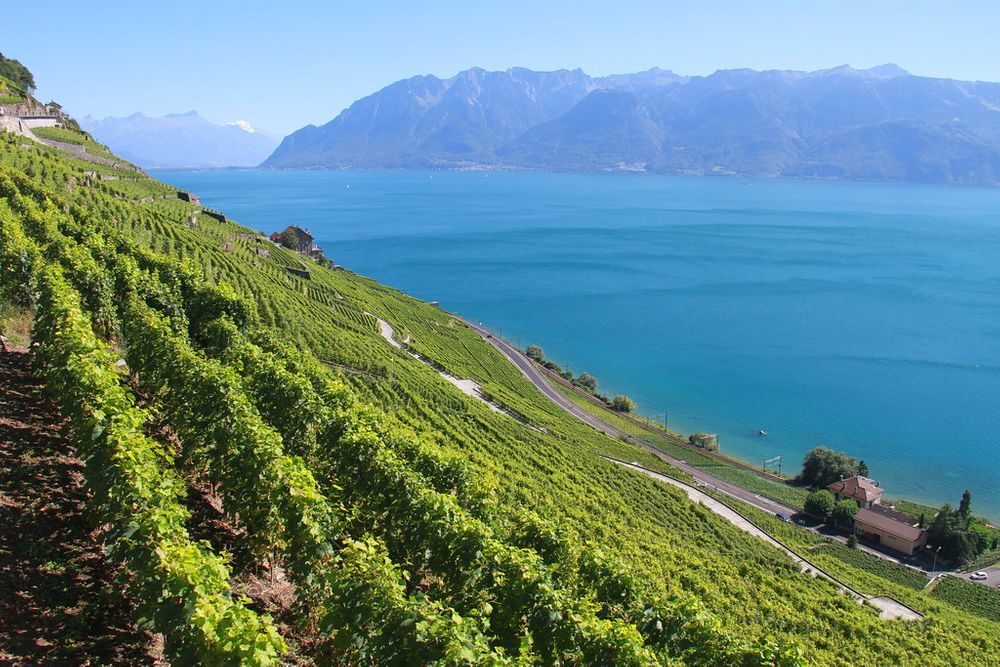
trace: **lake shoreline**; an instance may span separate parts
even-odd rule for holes
[[[556,389],[567,396],[571,394],[580,400],[576,403],[586,402],[600,410],[615,416],[618,421],[629,421],[637,428],[674,441],[675,448],[665,447],[654,442],[647,443],[666,454],[677,457],[686,462],[691,458],[705,458],[715,461],[718,465],[749,473],[767,482],[779,484],[790,493],[776,493],[766,485],[746,484],[746,476],[737,476],[745,481],[733,480],[730,475],[723,475],[724,479],[750,492],[758,491],[763,497],[785,504],[794,509],[801,510],[806,495],[811,489],[795,482],[795,476],[784,475],[754,466],[752,462],[718,451],[712,451],[699,448],[684,439],[684,434],[662,427],[637,413],[616,413],[606,404],[595,396],[584,391],[544,366],[538,365],[538,369]],[[901,504],[900,510],[909,510],[916,520],[921,513],[930,518],[947,502],[913,498],[900,493],[890,493],[885,502],[886,506],[895,508],[896,504]],[[995,526],[998,521],[994,518],[979,512],[980,516]],[[607,421],[607,416],[595,413],[595,417]],[[453,314],[460,319],[466,320],[460,313]],[[715,474],[719,472],[713,468],[710,473]],[[492,337],[503,338],[492,332]],[[626,433],[639,434],[626,429]],[[516,348],[509,340],[505,342]]]

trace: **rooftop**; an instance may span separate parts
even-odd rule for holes
[[[899,522],[905,523],[912,526],[918,524],[918,519],[916,518],[898,511],[891,507],[880,505],[874,505],[869,508],[872,511]]]
[[[897,537],[913,542],[919,539],[922,532],[920,528],[898,520],[884,513],[866,508],[861,508],[855,516],[855,523],[860,522]]]
[[[865,502],[871,502],[881,497],[883,489],[879,487],[877,482],[869,478],[858,475],[832,483],[828,487],[831,491]]]

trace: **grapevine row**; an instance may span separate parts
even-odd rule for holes
[[[148,415],[136,408],[113,367],[115,357],[95,335],[78,295],[56,266],[43,266],[40,254],[19,230],[13,215],[2,215],[0,258],[6,267],[9,261],[28,258],[38,276],[36,338],[41,344],[36,358],[51,390],[71,422],[74,441],[86,463],[85,476],[101,524],[111,526],[105,536],[111,557],[125,565],[132,596],[138,602],[137,617],[147,619],[151,628],[164,634],[164,653],[175,660],[220,665],[273,664],[285,645],[267,617],[259,617],[246,607],[246,599],[231,597],[226,562],[189,538],[185,526],[189,513],[180,503],[185,485],[171,471],[169,453],[141,431]]]
[[[243,378],[246,390],[267,420],[281,435],[286,442],[305,442],[301,452],[315,458],[317,450],[317,438],[333,423],[335,411],[352,410],[373,423],[379,419],[379,413],[372,408],[355,404],[349,391],[321,370],[315,360],[299,352],[267,330],[259,329],[248,332],[246,339],[230,318],[218,318],[206,324],[195,323],[194,327],[199,330],[207,352],[235,370]],[[423,476],[438,492],[454,494],[462,506],[476,514],[485,512],[489,491],[480,484],[468,463],[453,455],[448,455],[412,438],[396,438],[393,448],[408,465]]]
[[[440,604],[406,595],[400,576],[381,548],[367,540],[339,539],[341,517],[320,490],[301,458],[285,455],[280,436],[262,421],[243,393],[234,371],[200,356],[169,326],[168,322],[132,294],[127,297],[121,315],[129,362],[146,388],[160,388],[157,397],[184,445],[184,454],[206,469],[210,479],[220,483],[227,507],[248,527],[251,541],[262,555],[273,549],[283,554],[300,598],[323,632],[334,636],[341,649],[352,649],[361,658],[392,662],[412,654],[427,663],[459,664],[472,654],[479,661],[501,661],[487,646],[477,619],[458,616]]]

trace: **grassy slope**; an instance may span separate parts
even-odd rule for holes
[[[950,664],[961,656],[981,656],[1000,651],[1000,633],[993,623],[930,600],[917,600],[933,623],[880,622],[873,610],[855,605],[826,584],[799,575],[785,556],[686,499],[678,491],[599,459],[595,453],[606,453],[656,467],[659,460],[578,423],[547,401],[491,347],[448,314],[351,272],[323,269],[292,253],[250,236],[251,230],[200,215],[193,229],[185,223],[196,208],[176,200],[156,199],[136,206],[144,218],[128,231],[155,249],[196,261],[211,278],[224,280],[257,299],[263,317],[340,368],[340,372],[362,395],[445,447],[462,453],[496,483],[499,500],[508,507],[523,506],[564,521],[583,537],[618,552],[666,593],[698,596],[729,630],[756,636],[772,634],[798,638],[814,662],[862,661],[884,663],[920,662]],[[458,376],[477,380],[490,394],[546,432],[535,431],[458,392],[431,369],[387,345],[361,311],[369,311],[394,323],[401,336],[411,335],[414,347]],[[81,200],[95,195],[68,177],[83,170],[114,171],[69,159],[41,146],[5,141],[0,150],[0,159]],[[99,192],[131,200],[170,191],[154,181],[98,183]],[[312,280],[291,276],[283,267],[310,265]],[[902,598],[922,595],[877,576]],[[859,579],[872,576],[840,559],[833,559]],[[254,253],[257,248],[268,250],[269,258]]]
[[[32,133],[39,138],[80,146],[86,149],[90,154],[110,159],[118,159],[106,146],[95,141],[88,133],[69,127],[39,127],[32,129]]]

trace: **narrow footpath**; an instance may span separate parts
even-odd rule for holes
[[[396,337],[395,330],[391,324],[371,313],[365,312],[375,318],[378,322],[380,334],[391,346],[405,353],[435,370],[441,377],[465,394],[482,402],[491,410],[495,412],[508,415],[533,430],[540,431],[540,429],[528,423],[511,412],[487,397],[478,383],[473,380],[458,378],[436,367],[427,359],[412,350],[405,344],[407,341],[400,342]]]
[[[701,504],[713,512],[726,519],[740,529],[765,541],[788,555],[804,573],[831,581],[842,591],[860,602],[866,602],[880,611],[880,618],[887,619],[921,620],[923,616],[918,612],[887,596],[872,596],[861,592],[849,586],[823,570],[766,532],[742,514],[715,498],[681,481],[634,463],[625,462],[606,456],[601,457],[627,468],[640,472],[658,481],[674,486],[683,490],[691,501]]]

